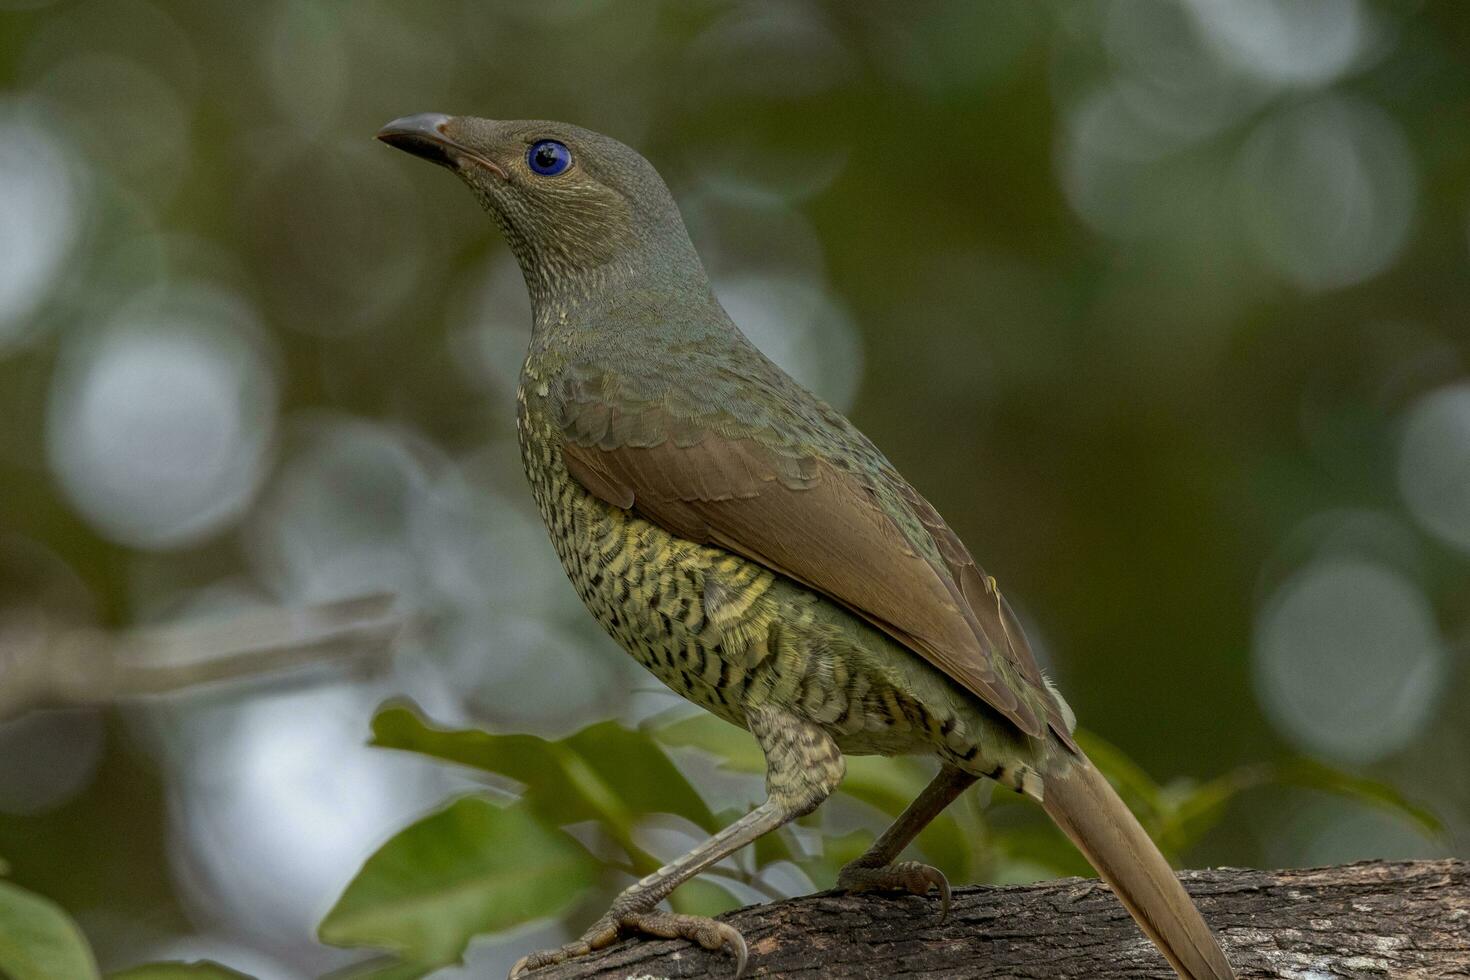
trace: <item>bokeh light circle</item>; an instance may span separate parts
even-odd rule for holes
[[[267,467],[275,424],[276,386],[273,368],[251,312],[240,302],[206,290],[125,310],[99,331],[69,339],[51,391],[46,447],[55,476],[69,501],[100,533],[119,542],[141,548],[167,548],[195,542],[216,532],[236,519],[251,501]]]
[[[454,776],[427,760],[377,751],[364,743],[365,720],[387,693],[380,688],[340,682],[219,705],[201,705],[175,719],[173,733],[180,749],[171,764],[169,809],[173,833],[169,842],[171,871],[195,920],[226,922],[236,934],[268,936],[283,947],[315,952],[319,964],[325,952],[312,942],[311,925],[322,917],[362,863],[387,836],[433,806],[453,784]]]
[[[1257,624],[1252,658],[1259,701],[1278,730],[1302,749],[1340,762],[1367,763],[1404,748],[1424,729],[1438,703],[1447,675],[1446,653],[1436,628],[1433,612],[1422,592],[1399,572],[1379,563],[1355,559],[1324,559],[1309,564],[1284,583],[1270,599]]]
[[[72,153],[53,131],[43,126],[34,113],[17,104],[0,103],[0,257],[0,347],[0,352],[29,336],[34,323],[30,319],[63,275],[82,228],[85,203],[85,181]]]
[[[1422,398],[1411,410],[1403,432],[1398,463],[1399,487],[1410,512],[1421,526],[1445,542],[1470,552],[1470,384],[1458,384],[1434,391]]]
[[[1359,0],[1183,0],[1183,5],[1196,20],[1205,39],[1220,60],[1240,72],[1275,85],[1323,85],[1347,73],[1372,37],[1371,23]]]
[[[1262,122],[1244,146],[1236,164],[1236,176],[1247,230],[1262,260],[1277,273],[1309,290],[1337,288],[1366,280],[1387,268],[1403,250],[1413,223],[1417,196],[1417,176],[1409,146],[1397,123],[1376,106],[1348,98],[1324,97],[1283,110]]]
[[[418,596],[420,572],[408,539],[410,514],[430,480],[415,446],[403,433],[354,418],[329,417],[314,420],[289,456],[260,508],[252,516],[245,543],[261,577],[273,593],[295,601],[322,602],[385,591],[409,598]]]

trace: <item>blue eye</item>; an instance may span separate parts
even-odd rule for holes
[[[527,162],[532,171],[542,176],[555,176],[565,171],[570,167],[572,160],[570,149],[561,142],[547,139],[536,142],[528,149]]]

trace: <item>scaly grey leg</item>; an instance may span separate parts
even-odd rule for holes
[[[874,891],[906,891],[923,896],[933,888],[939,889],[941,900],[941,916],[947,915],[951,898],[950,887],[944,875],[936,868],[915,861],[895,862],[896,858],[921,831],[978,778],[948,766],[942,766],[939,772],[918,796],[864,854],[842,868],[838,875],[837,888],[851,892]]]
[[[609,910],[575,942],[523,957],[510,971],[512,980],[529,971],[604,948],[624,934],[638,932],[666,938],[686,938],[712,950],[727,946],[736,958],[736,979],[743,975],[749,955],[745,942],[737,929],[709,918],[664,912],[654,908],[678,886],[759,837],[816,808],[836,788],[845,772],[845,763],[835,743],[822,729],[778,708],[767,706],[747,710],[747,725],[762,747],[767,763],[767,798],[761,805],[685,855],[635,883],[617,897]]]

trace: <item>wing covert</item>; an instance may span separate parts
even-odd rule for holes
[[[738,553],[825,595],[876,625],[985,701],[1029,735],[1040,737],[1049,725],[1067,742],[1071,740],[1010,609],[939,514],[895,472],[862,475],[778,441],[726,433],[714,424],[675,415],[660,403],[621,404],[576,385],[560,393],[557,415],[563,436],[563,459],[572,477],[605,503],[634,512],[678,536]],[[933,548],[918,548],[883,505],[884,490],[912,514],[932,540]]]

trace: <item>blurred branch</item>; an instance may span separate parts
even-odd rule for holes
[[[278,673],[310,664],[343,659],[384,655],[408,620],[406,613],[392,610],[394,595],[377,594],[295,609],[272,607],[252,609],[221,617],[112,633],[53,622],[38,610],[8,610],[0,625],[0,722],[38,708],[99,704],[133,696],[168,693],[206,683]]]
[[[1172,980],[1175,976],[1106,887],[1095,880],[1067,879],[1022,887],[973,887],[956,890],[950,917],[940,920],[936,900],[825,894],[741,910],[724,917],[742,930],[751,948],[751,974],[763,977],[953,976],[1063,980]],[[1219,937],[1242,980],[1258,978],[1470,977],[1470,863],[1447,861],[1392,863],[1370,862],[1330,868],[1266,872],[1237,869],[1185,872],[1180,875]],[[536,980],[582,980],[594,978],[721,976],[730,972],[729,959],[684,942],[634,941],[533,974]]]

